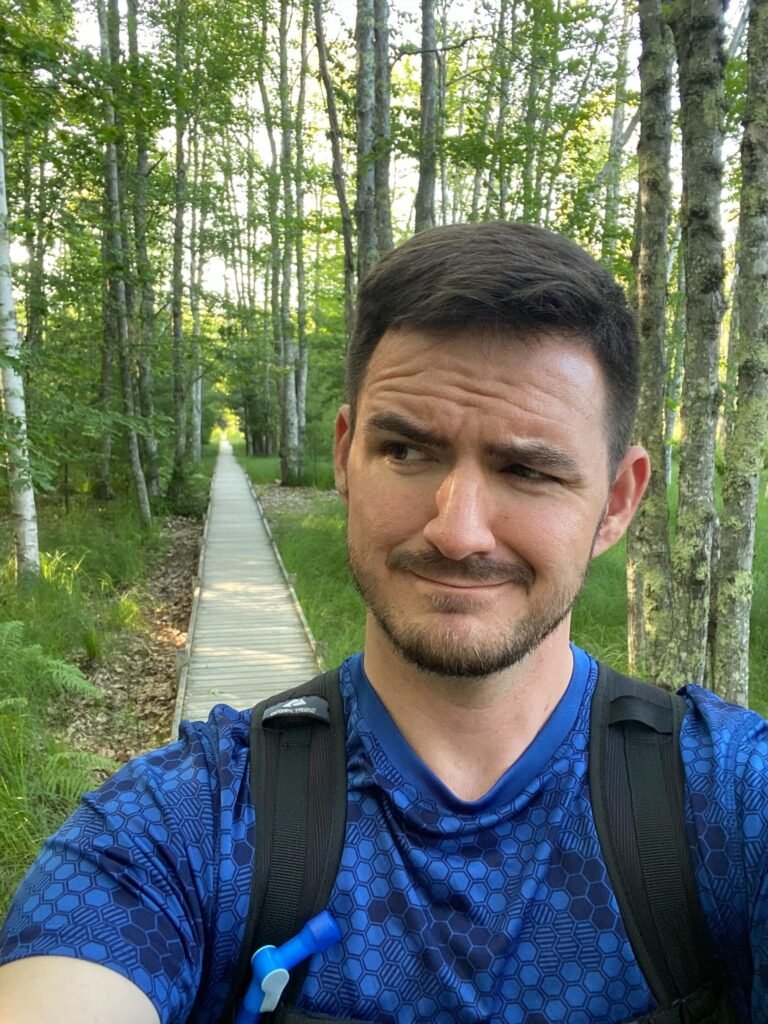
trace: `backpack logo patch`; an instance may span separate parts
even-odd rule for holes
[[[266,723],[277,718],[302,718],[329,722],[329,711],[327,701],[321,697],[313,695],[312,696],[293,698],[276,704],[266,709],[262,717],[262,722]]]

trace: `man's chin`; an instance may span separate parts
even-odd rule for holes
[[[434,631],[429,637],[413,632],[394,630],[379,622],[385,633],[395,649],[407,662],[422,671],[436,676],[453,679],[483,679],[497,674],[523,660],[541,642],[515,644],[510,642],[500,648],[497,642],[482,641],[470,628],[462,630],[458,622],[453,630]]]

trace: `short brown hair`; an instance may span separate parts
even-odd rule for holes
[[[500,221],[443,226],[419,233],[381,258],[364,279],[359,290],[356,319],[347,355],[347,391],[354,423],[356,404],[370,358],[385,331],[405,326],[450,333],[472,327],[482,327],[519,337],[554,329],[570,333],[590,348],[602,370],[606,382],[609,456],[612,473],[629,445],[638,399],[638,345],[636,327],[623,290],[606,270],[574,242],[541,227],[525,223]]]

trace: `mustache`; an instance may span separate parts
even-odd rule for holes
[[[526,563],[495,560],[481,556],[471,555],[461,560],[450,560],[437,551],[425,551],[413,552],[396,548],[387,557],[387,568],[394,570],[412,571],[418,574],[427,575],[438,580],[444,578],[484,584],[493,583],[513,582],[529,589],[534,581],[534,573],[531,567]]]

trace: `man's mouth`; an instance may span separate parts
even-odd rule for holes
[[[535,576],[533,569],[525,562],[493,560],[480,556],[470,556],[458,561],[447,559],[437,551],[415,552],[396,548],[389,555],[387,563],[388,569],[405,571],[428,582],[456,589],[477,590],[512,583],[522,585],[527,591],[532,586]]]
[[[461,579],[459,580],[432,576],[411,570],[412,575],[429,583],[457,590],[493,589],[502,586],[510,580],[502,580],[490,582],[486,581]]]

